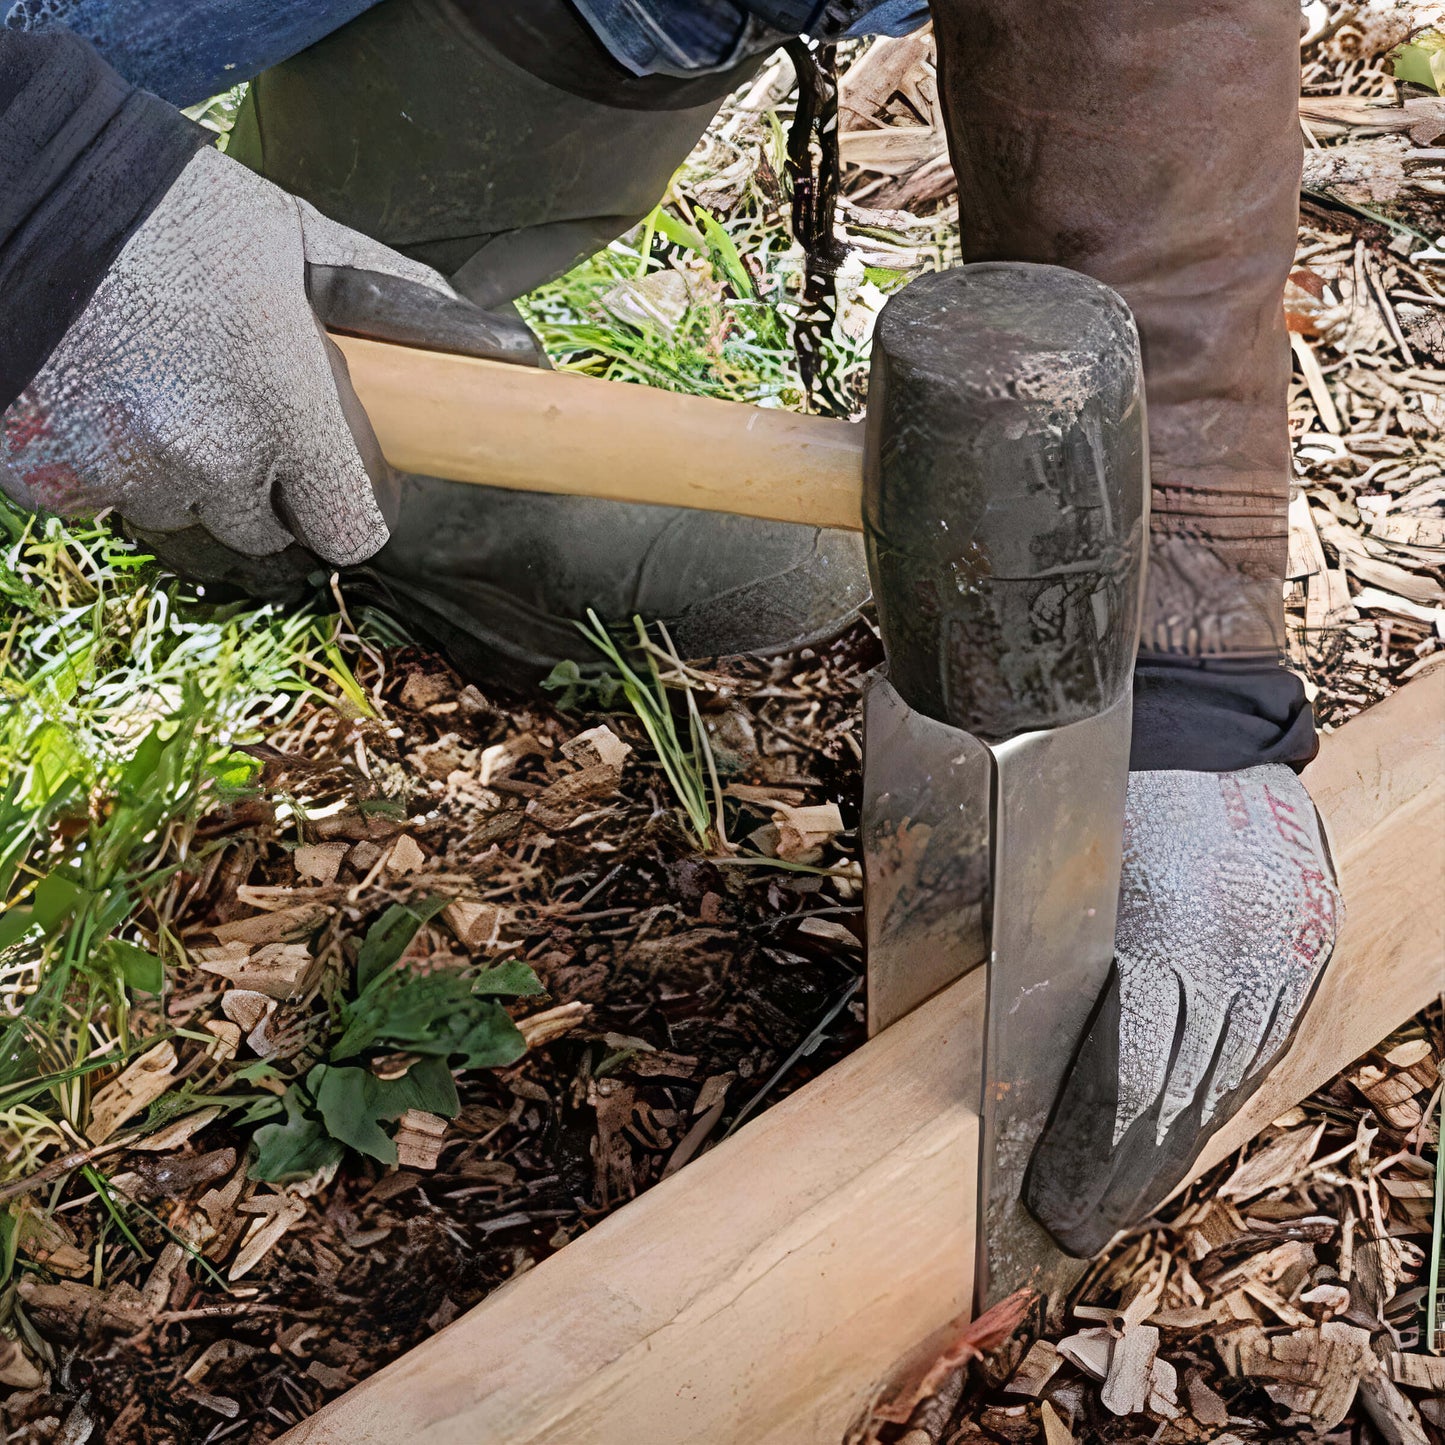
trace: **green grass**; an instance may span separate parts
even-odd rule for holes
[[[308,698],[325,698],[350,711],[364,698],[338,647],[337,620],[306,611],[287,616],[266,607],[215,607],[177,583],[106,524],[26,517],[0,501],[0,1011],[0,1187],[42,1167],[49,1157],[84,1144],[94,1077],[155,1042],[132,1027],[140,1001],[148,1029],[165,1028],[161,1002],[184,951],[172,928],[178,870],[195,856],[195,825],[201,814],[247,789],[257,765],[237,749],[287,722]]]
[[[704,853],[728,851],[721,786],[713,753],[694,693],[693,677],[675,650],[664,624],[656,624],[663,645],[653,642],[647,624],[639,617],[633,617],[637,648],[648,673],[645,677],[635,668],[594,611],[589,609],[586,622],[577,624],[584,637],[604,656],[619,681],[618,687],[643,726],[686,817],[695,842]],[[669,689],[682,693],[686,710],[687,738],[682,737],[670,701]],[[569,686],[577,668],[561,673]]]

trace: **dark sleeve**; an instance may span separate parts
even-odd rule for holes
[[[0,319],[0,411],[9,405],[34,376],[86,303],[133,231],[145,220],[190,158],[210,137],[167,104],[129,85],[84,41],[66,32],[35,34],[0,28]]]
[[[1274,661],[1220,658],[1192,659],[1140,652],[1135,669],[1133,731],[1130,766],[1135,771],[1187,770],[1231,771],[1266,763],[1282,763],[1298,770],[1314,758],[1318,748],[1313,716],[1301,679]]]

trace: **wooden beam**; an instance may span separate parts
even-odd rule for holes
[[[925,1007],[491,1297],[451,1326],[283,1438],[312,1445],[478,1445],[725,1445],[837,1445],[863,1385],[882,1374],[925,1322],[938,1323],[964,1311],[971,1299],[982,973]]]
[[[400,470],[499,487],[690,507],[853,530],[861,529],[862,425],[532,368],[334,335],[387,459]]]
[[[714,1150],[625,1208],[284,1437],[304,1445],[656,1445],[833,1445],[907,1349],[961,1312],[971,1297],[983,978],[978,971],[961,980]],[[1331,829],[1349,911],[1336,957],[1301,1035],[1267,1084],[1200,1161],[1204,1170],[1425,1005],[1445,980],[1445,672],[1442,666],[1327,739],[1308,779]]]

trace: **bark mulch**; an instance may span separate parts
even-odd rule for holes
[[[165,1005],[175,1037],[144,1057],[158,1082],[119,1097],[117,1131],[157,1095],[182,1099],[166,1147],[109,1154],[104,1170],[141,1252],[118,1233],[83,1175],[36,1197],[19,1248],[31,1265],[19,1284],[24,1346],[11,1348],[3,1413],[13,1441],[177,1442],[270,1440],[604,1217],[751,1114],[801,1085],[861,1041],[861,885],[853,852],[860,752],[857,687],[880,656],[874,632],[862,623],[824,652],[704,677],[696,694],[712,735],[737,862],[705,856],[681,824],[675,800],[633,713],[486,695],[416,648],[380,658],[359,672],[379,702],[374,721],[318,706],[256,751],[265,763],[259,790],[206,819],[178,891],[177,930],[193,960]],[[418,927],[399,965],[427,977],[525,961],[546,992],[505,1002],[528,1047],[516,1064],[458,1074],[459,1109],[451,1120],[415,1108],[399,1121],[395,1167],[351,1153],[296,1182],[268,1185],[248,1174],[248,1129],[197,1104],[284,1091],[335,1045],[335,1011],[354,984],[358,943],[390,908],[428,914],[427,899],[451,901]],[[420,1062],[404,1050],[366,1055],[373,1076],[395,1080]]]

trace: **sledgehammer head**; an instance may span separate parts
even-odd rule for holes
[[[990,742],[1095,716],[1123,696],[1136,652],[1147,503],[1136,483],[1146,464],[1146,431],[1137,337],[1128,309],[1114,291],[1080,274],[1052,266],[982,262],[919,278],[888,301],[875,328],[865,453],[864,528],[892,684],[911,708]]]

